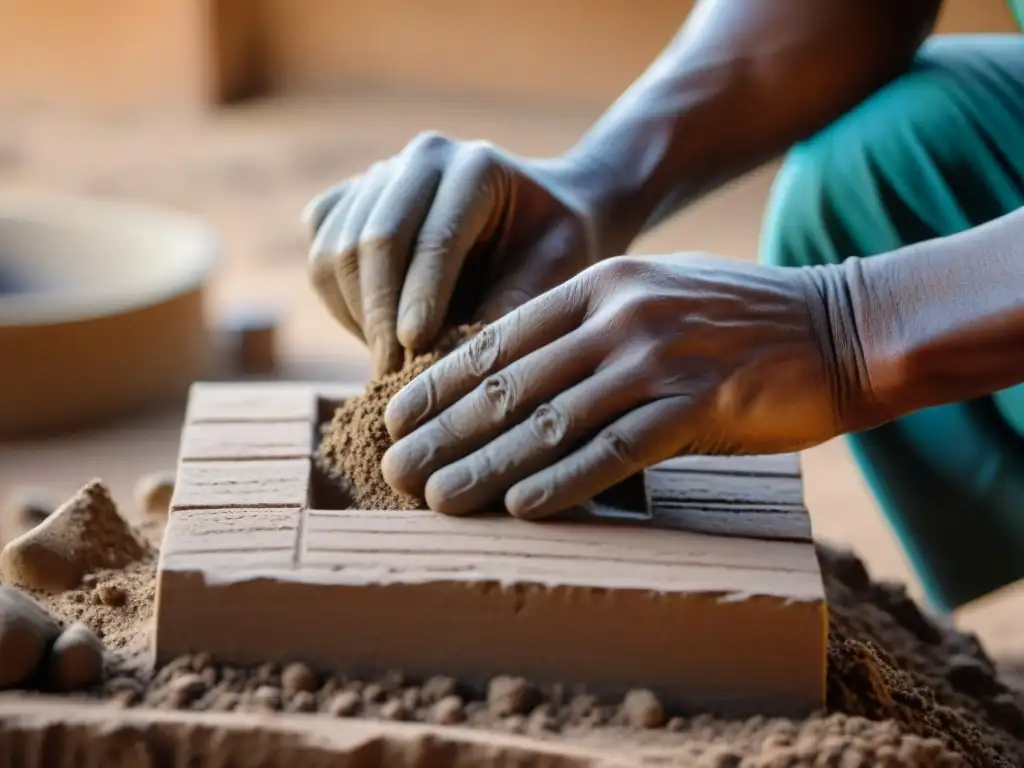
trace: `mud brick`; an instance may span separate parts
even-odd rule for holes
[[[309,385],[276,383],[256,384],[216,383],[197,383],[191,389],[185,422],[239,422],[300,421],[313,422],[316,416],[316,395]]]
[[[244,422],[240,423],[204,422],[186,424],[183,430],[180,452],[180,459],[185,461],[202,460],[292,459],[310,457],[314,439],[314,431],[310,423],[303,421],[286,421],[282,422]]]
[[[171,504],[171,511],[194,508],[253,507],[301,507],[307,502],[310,479],[310,459],[287,459],[289,460],[180,462],[177,481]]]

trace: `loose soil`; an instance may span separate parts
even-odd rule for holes
[[[396,492],[384,480],[381,473],[381,460],[392,442],[384,423],[384,413],[391,398],[420,374],[479,330],[479,326],[463,325],[445,332],[432,351],[415,355],[407,352],[404,366],[400,370],[369,382],[363,395],[347,399],[337,409],[331,422],[326,425],[316,458],[318,466],[339,496],[345,500],[344,506],[356,509],[381,510],[425,509],[425,501]]]
[[[325,676],[301,664],[238,668],[219,665],[204,655],[182,657],[155,671],[149,658],[148,635],[152,601],[131,597],[125,604],[93,602],[83,610],[79,589],[44,604],[65,623],[76,617],[111,638],[110,626],[124,644],[109,653],[103,685],[84,693],[87,697],[113,700],[122,706],[201,711],[288,712],[459,725],[589,745],[630,746],[664,749],[669,764],[750,768],[784,766],[1018,766],[1024,764],[1024,696],[1000,680],[993,663],[975,639],[930,618],[895,584],[872,582],[858,557],[819,545],[831,616],[828,683],[828,712],[801,721],[757,718],[731,722],[694,712],[664,712],[658,700],[646,691],[633,691],[623,701],[601,701],[585,696],[568,697],[558,689],[539,690],[520,678],[495,678],[486,691],[469,690],[442,674],[428,680],[408,680],[397,670],[375,680]],[[156,565],[150,561],[118,579],[129,595],[152,595]]]

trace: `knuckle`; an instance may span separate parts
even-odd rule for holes
[[[333,260],[333,264],[335,272],[339,281],[347,281],[356,277],[359,273],[358,262],[358,250],[354,245],[345,247],[335,254]]]
[[[443,150],[451,145],[451,140],[443,134],[435,130],[422,131],[409,143],[408,148],[410,154],[419,154],[424,153],[431,154]]]
[[[513,379],[500,372],[487,378],[481,386],[483,397],[483,403],[489,414],[495,421],[501,421],[508,417],[514,412],[516,403],[516,390]]]
[[[494,369],[498,361],[500,348],[499,336],[494,326],[486,326],[469,342],[465,348],[464,358],[471,373],[476,376],[483,377],[489,375]]]
[[[605,451],[621,464],[628,467],[637,466],[639,455],[634,442],[623,435],[618,429],[608,428],[600,433],[598,438],[603,446]]]
[[[460,425],[459,420],[452,417],[451,412],[446,410],[440,414],[433,423],[438,434],[433,442],[435,444],[455,444],[460,443],[468,437],[467,431],[463,425]]]
[[[450,251],[456,238],[456,232],[454,226],[450,221],[430,227],[421,232],[417,244],[417,252],[429,255],[442,255]]]
[[[569,431],[570,421],[563,411],[550,404],[545,404],[538,407],[531,415],[529,423],[532,433],[544,445],[550,447],[556,447],[564,441]]]

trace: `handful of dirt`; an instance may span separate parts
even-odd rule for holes
[[[446,332],[432,351],[417,356],[407,352],[404,366],[398,371],[369,382],[363,395],[348,399],[338,407],[332,420],[325,429],[316,459],[321,470],[347,501],[350,508],[388,510],[425,509],[424,501],[397,492],[386,483],[381,472],[381,462],[392,441],[384,423],[384,413],[391,398],[428,368],[479,331],[481,325],[463,325]]]

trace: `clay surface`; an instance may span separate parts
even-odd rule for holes
[[[43,522],[7,544],[0,553],[0,574],[5,582],[31,590],[59,591],[77,587],[86,574],[100,569],[123,568],[142,559],[150,554],[149,546],[120,516],[106,487],[99,480],[92,480]]]
[[[306,506],[312,494],[309,459],[272,450],[261,456],[238,435],[254,434],[254,445],[285,445],[284,429],[313,436],[315,420],[265,420],[256,404],[275,397],[271,384],[256,390],[232,387],[252,408],[247,422],[242,407],[215,396],[238,420],[218,420],[215,409],[185,426],[179,474],[161,557],[155,646],[162,661],[199,649],[240,665],[301,659],[317,668],[374,676],[396,667],[415,678],[446,673],[482,690],[492,676],[504,673],[614,698],[633,688],[648,688],[669,705],[732,713],[805,714],[822,705],[824,693],[825,619],[822,583],[802,502],[798,466],[793,458],[742,459],[736,473],[727,459],[674,462],[660,467],[652,486],[667,515],[708,515],[765,517],[764,530],[776,526],[774,540],[642,527],[564,522],[532,525],[501,515],[456,520],[419,509],[317,509]],[[389,395],[371,383],[366,396],[346,398],[335,413],[319,457],[334,456],[360,478],[356,485],[380,501],[384,483],[374,463],[388,446],[380,420]],[[344,451],[334,442],[345,414],[366,428],[348,431]],[[458,627],[460,652],[451,653],[452,627]],[[194,453],[200,431],[211,450]],[[762,638],[754,652],[745,640],[750,635]],[[295,397],[294,388],[277,395]]]
[[[76,748],[121,744],[102,740],[100,733],[142,728],[146,734],[161,733],[168,750],[190,750],[196,765],[218,765],[230,755],[235,759],[341,759],[321,740],[310,753],[287,737],[296,726],[305,732],[368,733],[388,741],[388,734],[431,733],[453,746],[445,766],[477,754],[464,744],[510,744],[505,734],[527,734],[532,740],[513,742],[532,746],[544,741],[543,759],[585,752],[603,760],[625,755],[641,764],[691,766],[809,767],[816,766],[1015,766],[1024,763],[1024,698],[998,677],[991,661],[973,639],[929,618],[895,585],[871,581],[859,560],[847,553],[819,547],[831,614],[828,712],[800,720],[761,717],[723,721],[695,711],[670,711],[652,691],[633,691],[618,699],[602,699],[512,676],[497,676],[480,692],[444,675],[417,680],[395,669],[373,678],[331,676],[297,662],[233,667],[215,663],[209,654],[186,655],[152,671],[142,643],[117,653],[96,695],[124,706],[194,711],[162,714],[149,709],[123,715],[114,709],[83,711],[84,721],[103,723],[82,732]],[[44,708],[45,716],[30,702],[0,699],[0,733],[13,726],[21,739],[42,738],[37,730],[67,708]],[[475,729],[475,736],[463,730],[422,731],[389,722],[334,726],[296,715],[312,713],[335,717],[455,723]],[[235,728],[245,728],[255,715],[267,733],[256,742],[235,741]],[[166,723],[188,723],[211,734],[199,743],[177,728],[161,731]],[[388,764],[362,753],[367,765],[404,764],[398,756]],[[270,712],[295,713],[282,719],[265,720]],[[138,617],[139,640],[144,641],[144,617]],[[664,721],[654,728],[660,707]]]

